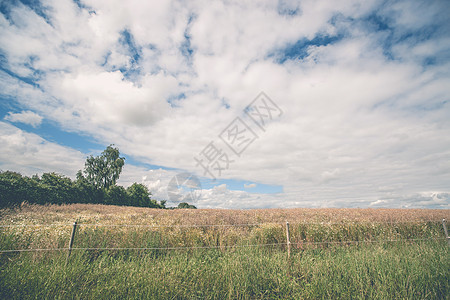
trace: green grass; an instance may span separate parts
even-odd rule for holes
[[[285,224],[268,223],[256,226],[214,227],[160,227],[156,228],[136,226],[131,227],[85,226],[81,223],[77,228],[74,247],[79,248],[134,248],[199,247],[225,247],[248,245],[275,244],[286,243]],[[440,238],[444,235],[442,225],[438,222],[419,222],[415,223],[348,223],[316,224],[290,224],[290,240],[293,248],[300,249],[316,247],[310,244],[326,242],[340,243],[348,241],[352,242]],[[72,226],[67,226],[40,227],[24,226],[0,228],[0,250],[17,249],[33,249],[66,248],[71,234]]]
[[[184,250],[152,252],[138,251],[74,251],[67,265],[65,252],[5,254],[0,255],[0,299],[122,299],[127,298],[158,299],[337,299],[448,299],[450,272],[449,247],[445,241],[436,241],[381,243],[344,247],[312,248],[304,250],[294,249],[290,261],[286,256],[286,251],[278,247],[236,248],[225,251],[214,249]]]
[[[0,253],[0,299],[252,299],[449,299],[450,271],[450,248],[445,241],[441,219],[450,219],[448,210],[415,210],[311,209],[235,211],[226,210],[168,211],[150,209],[93,205],[46,206],[23,205],[19,208],[0,210],[0,224],[8,226],[0,228],[0,250],[67,248],[74,219],[79,221],[74,244],[74,248],[105,248],[214,247],[214,249],[140,250],[73,250],[70,259],[66,265],[67,251],[41,251],[14,253]],[[285,220],[290,221],[291,259],[287,259]],[[208,224],[226,224],[235,226],[219,227]],[[145,224],[150,226],[112,226]],[[276,246],[262,246],[271,243],[280,244]],[[186,226],[194,224],[206,226],[194,227]],[[249,226],[237,224],[262,224]],[[46,226],[31,226],[38,223]]]

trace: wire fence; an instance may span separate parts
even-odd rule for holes
[[[414,238],[398,239],[357,240],[331,241],[307,241],[301,240],[294,243],[290,243],[289,230],[289,223],[274,222],[266,223],[225,224],[201,224],[185,225],[181,224],[173,225],[132,224],[109,224],[87,223],[78,223],[68,224],[64,223],[60,224],[12,224],[0,225],[0,228],[25,227],[52,227],[73,226],[72,236],[69,247],[57,248],[12,249],[0,250],[0,253],[29,252],[58,251],[67,251],[78,250],[93,251],[114,250],[118,251],[125,250],[135,250],[139,251],[152,250],[180,250],[203,249],[219,249],[234,248],[257,247],[280,246],[287,246],[290,250],[290,246],[294,244],[298,246],[315,245],[343,245],[373,243],[417,242],[422,241],[434,241],[447,240],[450,246],[450,240],[448,236],[445,218],[442,223],[444,229],[445,237]],[[136,227],[159,228],[185,228],[232,227],[252,227],[268,225],[287,225],[287,242],[234,245],[200,246],[178,247],[72,247],[73,237],[75,233],[76,227],[83,226],[106,227]],[[299,222],[291,225],[359,225],[378,225],[387,224],[391,225],[410,224],[417,224],[415,225],[434,223],[440,223],[440,221],[434,220],[418,220],[416,221],[359,222]]]
[[[22,249],[0,250],[0,253],[28,252],[51,251],[64,251],[75,250],[98,251],[114,250],[118,251],[125,250],[143,250],[141,251],[150,250],[162,250],[160,251],[168,250],[213,249],[236,248],[259,247],[276,246],[289,245],[285,242],[283,243],[257,244],[247,245],[234,245],[212,246],[202,246],[180,247],[105,247],[83,248],[59,248],[37,249]],[[427,241],[442,241],[447,238],[428,238],[408,239],[386,240],[379,240],[351,241],[335,241],[313,242],[306,241],[301,243],[303,245],[314,245],[337,244],[353,244],[376,243],[410,242]]]

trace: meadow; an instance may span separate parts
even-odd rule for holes
[[[394,209],[281,209],[235,210],[202,209],[194,210],[173,210],[81,204],[44,206],[23,204],[20,208],[0,210],[0,250],[17,249],[67,249],[73,222],[78,222],[72,253],[67,261],[67,250],[0,253],[0,299],[42,298],[75,299],[96,298],[104,299],[143,298],[182,299],[314,299],[345,298],[368,299],[448,299],[450,272],[449,248],[443,234],[442,219],[450,219],[450,210]],[[291,256],[287,257],[286,220],[290,223]]]

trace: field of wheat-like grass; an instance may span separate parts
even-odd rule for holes
[[[214,209],[182,210],[163,210],[143,208],[80,204],[42,206],[24,204],[18,208],[0,210],[0,299],[122,299],[126,298],[149,299],[448,299],[450,270],[449,247],[445,241],[442,219],[450,219],[450,210],[402,209],[299,209],[222,210]],[[69,260],[67,249],[74,221],[78,221],[72,253]],[[286,221],[290,224],[290,257],[287,256]],[[4,252],[12,249],[22,249],[26,252]]]
[[[78,222],[75,248],[132,248],[215,247],[224,249],[236,246],[278,244],[282,247],[286,242],[286,222],[290,222],[290,239],[293,249],[301,249],[312,246],[338,244],[346,244],[354,242],[368,242],[407,239],[442,238],[443,234],[441,220],[450,217],[449,210],[400,209],[280,209],[236,210],[201,209],[195,210],[167,210],[144,208],[81,204],[40,206],[24,204],[19,208],[1,210],[1,225],[14,225],[2,228],[1,241],[1,249],[13,247],[20,249],[33,249],[66,248],[68,243],[74,220]]]

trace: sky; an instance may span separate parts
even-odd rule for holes
[[[135,182],[147,185],[156,200],[169,200],[168,185],[177,174],[189,174],[199,179],[201,189],[193,202],[199,208],[353,207],[372,208],[450,208],[450,1],[307,0],[303,1],[217,1],[25,0],[0,0],[0,170],[11,170],[26,175],[54,172],[74,178],[89,155],[99,155],[110,143],[119,148],[126,161],[119,183],[126,187]]]

